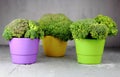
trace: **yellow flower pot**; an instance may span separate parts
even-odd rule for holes
[[[64,55],[66,51],[67,42],[62,41],[58,39],[51,36],[45,36],[43,40],[42,39],[43,44],[43,48],[46,56],[55,57],[59,57],[64,56]]]

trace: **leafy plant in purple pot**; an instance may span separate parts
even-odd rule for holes
[[[36,22],[36,21],[24,19],[16,19],[14,20],[5,27],[4,31],[2,36],[7,40],[9,40],[10,51],[12,60],[13,63],[18,64],[31,64],[36,62],[37,58],[38,48],[39,50],[38,46],[39,48],[39,39],[43,37],[44,35],[44,33],[41,28],[39,24],[39,23]]]

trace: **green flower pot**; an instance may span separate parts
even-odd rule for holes
[[[101,40],[89,39],[75,39],[76,48],[77,58],[78,63],[87,64],[100,64],[101,62],[102,57],[104,48],[105,40]]]

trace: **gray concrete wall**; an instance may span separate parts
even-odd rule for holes
[[[7,44],[7,41],[4,40],[1,35],[3,31],[4,26],[8,24],[11,21],[16,18],[25,18],[32,19],[36,20],[40,18],[43,14],[48,13],[63,13],[67,15],[69,17],[74,21],[80,19],[91,17],[93,17],[97,15],[98,14],[102,13],[102,14],[110,16],[117,22],[119,30],[120,30],[120,21],[119,23],[120,17],[120,9],[119,11],[120,5],[120,0],[0,0],[0,44],[5,45]],[[120,43],[119,39],[120,37],[120,31],[116,37],[108,37],[106,43],[106,47],[120,47]],[[71,41],[67,44],[72,45],[74,45],[74,43],[75,42]]]

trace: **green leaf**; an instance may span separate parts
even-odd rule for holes
[[[101,14],[95,17],[96,22],[100,23],[98,24],[103,24],[108,27],[109,30],[108,35],[112,36],[117,34],[118,32],[117,26],[114,20],[111,18],[107,16],[105,16]]]
[[[67,17],[63,14],[45,14],[39,21],[40,25],[41,25],[44,32],[44,36],[52,36],[61,40],[64,41],[72,40],[72,35],[70,31],[70,24],[72,24],[72,21]]]
[[[14,20],[6,26],[3,33],[3,37],[8,40],[11,40],[13,38],[29,38],[33,39],[41,37],[42,37],[45,35],[41,32],[43,32],[42,28],[41,28],[39,23],[35,21],[31,20],[23,19],[16,19]],[[43,34],[40,34],[41,33]]]

